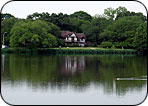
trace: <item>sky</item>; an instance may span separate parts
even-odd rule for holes
[[[101,15],[102,14],[104,13],[104,9],[111,7],[115,9],[119,7],[119,6],[126,7],[128,11],[141,12],[145,15],[146,15],[146,10],[144,6],[140,3],[135,1],[12,1],[5,5],[2,10],[2,13],[9,13],[13,15],[18,18],[26,18],[27,16],[28,15],[36,12],[40,13],[44,12],[48,12],[49,14],[54,13],[59,13],[61,12],[67,14],[71,14],[77,11],[84,11],[93,16],[97,14]]]

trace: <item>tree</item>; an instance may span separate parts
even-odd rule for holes
[[[2,21],[9,18],[14,18],[14,16],[8,13],[1,13],[1,21]]]
[[[72,18],[76,18],[84,20],[91,21],[92,19],[91,15],[90,15],[87,13],[83,11],[77,11],[79,12],[75,12],[69,16]]]
[[[37,12],[36,12],[32,14],[27,16],[27,19],[31,19],[34,20],[42,18],[42,14]]]
[[[107,18],[94,18],[91,22],[87,24],[83,24],[82,27],[82,29],[84,33],[86,36],[87,41],[90,41],[93,45],[97,46],[95,45],[100,44],[100,39],[101,41],[100,37],[100,33],[103,32],[106,27],[111,24],[112,21],[110,20],[105,19]]]
[[[10,32],[13,26],[18,20],[17,18],[11,17],[12,18],[7,18],[2,21],[1,24],[1,37],[2,39],[3,35],[6,31],[7,32],[4,37],[5,41],[5,45],[8,45],[9,47],[10,33]],[[2,41],[3,39],[0,40]]]
[[[43,47],[56,47],[57,46],[57,42],[56,37],[49,33],[47,36],[48,37],[44,39],[42,43]]]
[[[127,12],[128,12],[126,8],[124,7],[118,6],[120,7],[116,8],[116,19],[119,19],[117,18],[122,17],[128,15]]]
[[[125,7],[123,7],[119,6],[116,10],[116,19],[115,17],[116,20],[123,17],[128,16],[137,16],[141,17],[141,18],[144,22],[147,21],[146,16],[142,15],[144,14],[140,12],[137,13],[128,11]]]
[[[89,24],[90,22],[86,20],[84,20],[77,18],[70,18],[70,21],[72,29],[73,32],[77,32],[82,33],[82,25],[85,24]]]
[[[142,21],[141,17],[137,16],[129,16],[127,17],[123,17],[115,21],[114,22],[114,23],[105,28],[104,33],[103,31],[100,35],[104,42],[108,41],[113,42],[116,44],[116,42],[118,42],[123,43],[121,44],[127,48],[131,48],[133,40],[132,38],[135,36],[135,31],[142,22],[143,24],[143,19]]]
[[[20,21],[16,23],[13,27],[11,31],[11,35],[12,35],[10,39],[10,46],[15,47],[26,47],[31,48],[48,47],[55,47],[56,45],[56,37],[51,34],[51,32],[52,28],[44,21],[38,20],[34,21],[28,20],[20,20]]]
[[[105,15],[109,17],[107,18],[113,20],[115,16],[116,12],[116,10],[115,9],[110,7],[110,8],[105,9],[104,12]]]
[[[87,21],[91,21],[92,18],[91,15],[87,14],[86,12],[80,11],[78,12],[76,12],[70,15],[65,14],[61,13],[55,14],[56,13],[52,13],[50,16],[50,14],[46,12],[47,13],[42,12],[44,13],[36,13],[38,12],[29,15],[28,14],[27,19],[36,20],[42,20],[47,22],[52,23],[57,26],[60,27],[61,30],[67,30],[77,32],[82,32],[81,26],[85,23],[86,25]]]
[[[133,45],[135,49],[140,50],[147,50],[147,24],[146,23],[142,23],[136,30],[136,33],[133,39]]]
[[[50,28],[48,32],[49,33],[50,33],[55,36],[58,37],[60,36],[60,31],[61,31],[60,27],[59,27],[56,25],[49,22],[47,22],[48,26],[50,26]]]

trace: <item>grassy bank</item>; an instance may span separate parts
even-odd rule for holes
[[[107,49],[102,48],[86,47],[87,48],[79,47],[74,47],[72,48],[60,48],[62,49],[56,48],[47,48],[49,49],[45,48],[31,49],[14,48],[9,48],[1,49],[1,53],[3,54],[8,53],[25,54],[137,54],[137,51],[133,49],[111,49],[105,48]]]

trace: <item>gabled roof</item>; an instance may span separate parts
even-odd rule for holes
[[[76,33],[77,38],[82,39],[80,38],[85,38],[85,37],[84,33]]]
[[[85,37],[84,33],[78,33],[67,31],[61,31],[61,37],[64,38],[68,37],[74,33],[78,39],[85,38]]]
[[[65,38],[68,37],[68,36],[73,34],[73,32],[67,31],[61,31],[61,37]]]

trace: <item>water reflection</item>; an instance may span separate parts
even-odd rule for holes
[[[73,75],[76,73],[80,73],[84,71],[85,65],[85,60],[84,56],[78,56],[80,57],[76,56],[65,56],[63,62],[63,64],[61,64],[61,70],[60,70],[62,75],[64,76]]]
[[[125,95],[127,91],[134,90],[134,89],[138,91],[142,90],[142,86],[143,88],[146,84],[146,81],[138,80],[134,81],[118,81],[114,80],[118,77],[125,78],[139,78],[143,76],[146,76],[147,68],[147,61],[145,57],[129,56],[40,56],[33,56],[21,55],[23,56],[17,55],[2,55],[2,65],[1,69],[2,69],[1,73],[2,77],[2,82],[14,87],[19,86],[24,86],[24,85],[35,90],[56,90],[54,89],[63,90],[72,89],[79,92],[84,92],[94,86],[94,89],[98,89],[103,88],[103,92],[108,95],[115,93],[117,94],[115,95]]]

